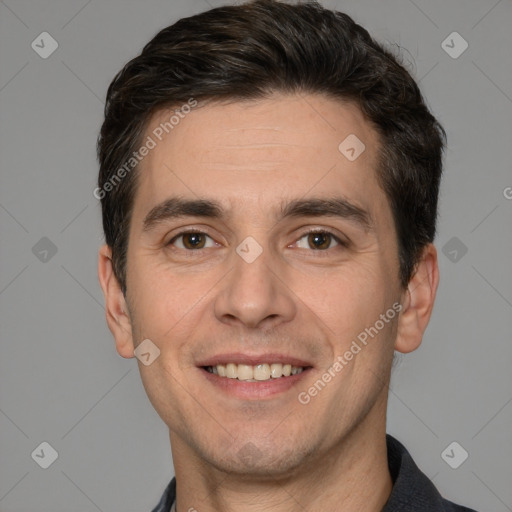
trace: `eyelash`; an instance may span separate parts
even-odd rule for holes
[[[301,239],[310,234],[324,234],[328,235],[334,239],[341,247],[345,248],[349,248],[349,243],[344,241],[332,232],[328,230],[324,229],[313,229],[302,233],[300,237],[295,240],[301,240]],[[167,242],[166,246],[171,246],[176,240],[185,235],[190,234],[196,234],[203,235],[207,236],[213,240],[213,239],[208,233],[201,231],[197,230],[188,230],[177,233],[169,242]],[[330,251],[336,247],[326,249],[318,249],[316,250],[312,249],[310,250],[316,253],[325,253]],[[201,251],[201,249],[183,249],[179,248],[175,250],[187,251],[192,257],[192,253]],[[318,257],[322,257],[323,255],[318,254]]]

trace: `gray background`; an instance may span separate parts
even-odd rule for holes
[[[92,195],[97,175],[95,144],[102,118],[103,100],[112,77],[160,29],[181,18],[224,3],[211,0],[168,1],[0,0],[0,217],[1,227],[0,272],[1,342],[0,375],[0,511],[109,512],[151,510],[173,473],[167,429],[147,400],[138,372],[136,359],[125,360],[118,355],[105,321],[103,298],[97,279],[97,250],[103,241],[99,203]],[[419,351],[401,357],[392,379],[389,404],[388,430],[405,444],[418,464],[446,497],[482,511],[512,511],[512,340],[512,229],[512,167],[512,2],[508,0],[362,0],[325,0],[323,5],[349,13],[378,39],[397,49],[396,43],[447,133],[449,142],[441,195],[438,246],[441,282],[432,319]],[[452,441],[457,441],[470,455],[458,469],[452,469],[440,455]],[[58,459],[47,469],[42,469],[30,455],[45,440],[58,452]],[[43,60],[30,45],[45,30],[60,46],[51,56]],[[440,44],[455,30],[470,44],[463,54],[453,59]],[[448,44],[458,51],[462,41],[448,39]],[[49,244],[46,236],[58,251],[53,255]]]

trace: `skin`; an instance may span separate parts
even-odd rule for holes
[[[161,353],[149,367],[139,362],[141,377],[151,403],[168,426],[177,482],[177,509],[205,511],[381,511],[393,486],[388,470],[385,437],[387,393],[394,350],[406,353],[418,348],[431,315],[439,279],[436,248],[429,243],[406,290],[400,287],[396,233],[389,204],[376,179],[378,136],[357,107],[318,95],[295,96],[275,94],[271,98],[248,102],[212,103],[196,108],[142,160],[129,237],[126,299],[113,273],[110,248],[104,245],[99,252],[98,276],[106,299],[106,317],[120,356],[131,358],[138,343],[149,337]],[[246,400],[226,395],[206,379],[196,364],[203,358],[229,352],[258,354],[273,351],[308,360],[313,367],[296,386],[273,397]],[[330,197],[336,192],[370,213],[374,221],[373,231],[363,229],[349,220],[332,217],[302,217],[277,221],[273,213],[283,200]],[[171,196],[217,199],[230,214],[224,221],[192,217],[170,220],[145,233],[141,222],[152,207]],[[397,301],[403,309],[305,406],[297,400],[298,393],[308,390],[364,330],[376,322]],[[367,147],[352,163],[337,148],[349,134],[355,134]],[[350,242],[347,248],[328,238],[320,250],[304,234],[310,228],[325,229]],[[260,256],[249,265],[234,250],[249,235],[264,249]],[[193,249],[184,236],[167,245],[182,230],[207,233],[202,249]],[[161,111],[153,117],[146,135],[170,115]]]

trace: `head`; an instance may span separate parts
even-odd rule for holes
[[[345,14],[328,10],[313,2],[291,5],[269,0],[257,0],[246,4],[217,8],[180,21],[158,33],[115,77],[107,92],[104,121],[98,141],[99,179],[95,194],[101,201],[106,244],[100,251],[99,274],[107,303],[107,319],[119,353],[128,358],[145,338],[161,352],[151,365],[139,364],[146,392],[179,446],[221,469],[247,471],[248,459],[240,456],[251,447],[253,468],[285,472],[326,451],[360,425],[382,425],[393,351],[409,352],[418,347],[431,314],[439,277],[434,245],[444,132],[427,108],[416,83],[395,56],[372,39],[367,31]],[[308,370],[288,390],[256,398],[219,392],[203,367],[229,354],[292,358]]]

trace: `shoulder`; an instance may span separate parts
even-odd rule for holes
[[[476,512],[475,510],[456,504],[443,498],[429,478],[420,470],[405,447],[395,438],[388,434],[386,436],[389,469],[393,482],[393,488],[390,496],[382,512],[400,512],[404,511],[413,512]]]

